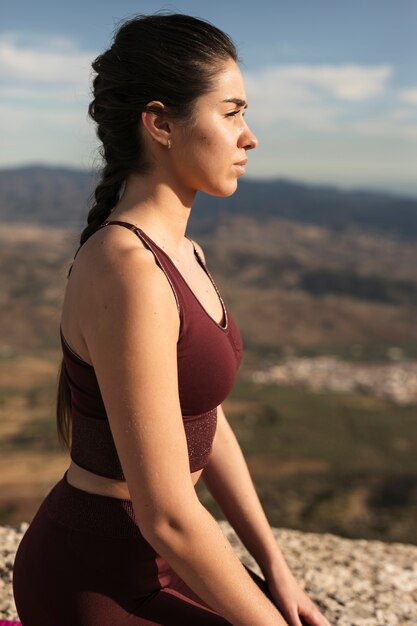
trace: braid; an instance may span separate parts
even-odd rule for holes
[[[96,189],[94,194],[95,202],[88,214],[87,221],[87,225],[82,232],[80,238],[80,245],[83,245],[88,238],[94,233],[101,224],[110,214],[119,197],[120,190],[125,179],[126,173],[124,169],[115,166],[111,163],[107,163],[102,172],[102,178]]]
[[[135,129],[124,115],[116,121],[112,104],[115,98],[106,82],[100,74],[109,62],[108,57],[113,54],[108,51],[97,58],[92,65],[98,73],[93,82],[94,99],[90,104],[88,110],[89,115],[97,124],[96,133],[102,145],[101,153],[105,164],[101,175],[101,179],[94,193],[95,202],[87,215],[87,225],[82,232],[80,238],[80,247],[91,236],[109,215],[119,198],[120,190],[129,170],[133,169],[133,164],[136,160],[138,155],[138,143],[135,137]]]

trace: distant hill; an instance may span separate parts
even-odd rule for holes
[[[22,222],[34,224],[74,228],[78,230],[85,220],[87,209],[88,198],[92,191],[97,177],[93,172],[60,168],[35,166],[12,169],[0,169],[0,221],[13,222]]]
[[[288,346],[301,352],[349,354],[358,343],[364,357],[384,356],[392,346],[402,349],[404,355],[415,358],[417,354],[417,328],[415,322],[417,307],[417,199],[397,197],[385,193],[342,191],[333,188],[315,187],[282,180],[268,181],[240,180],[237,192],[228,198],[217,198],[199,193],[186,233],[202,244],[210,269],[244,331],[246,347],[259,354],[272,349],[281,353]],[[56,168],[33,167],[0,171],[0,264],[3,270],[0,282],[2,325],[0,341],[15,348],[52,346],[56,345],[56,329],[49,316],[58,314],[67,270],[78,246],[79,234],[86,221],[88,202],[98,175],[91,172]],[[29,306],[31,313],[29,324],[27,312]]]
[[[261,221],[267,218],[283,218],[290,221],[326,227],[338,233],[353,227],[372,233],[390,234],[406,240],[417,239],[417,199],[370,191],[345,191],[333,187],[309,185],[282,179],[268,180],[240,180],[237,192],[228,198],[217,198],[199,193],[193,208],[192,225],[194,232],[211,233],[224,217],[245,216]],[[97,180],[97,174],[91,171],[35,166],[0,170],[0,222],[21,222],[79,229],[84,225],[88,209],[88,201]]]

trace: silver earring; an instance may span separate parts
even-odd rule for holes
[[[167,148],[170,149],[171,147],[171,140],[172,139],[168,138],[167,143]]]

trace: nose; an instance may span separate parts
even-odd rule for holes
[[[249,126],[245,122],[245,126],[243,130],[240,138],[239,147],[244,148],[242,149],[248,150],[256,148],[258,144],[258,140],[255,134],[250,130]]]

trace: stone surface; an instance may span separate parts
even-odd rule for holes
[[[0,527],[0,619],[13,620],[17,620],[18,618],[12,592],[12,577],[14,558],[19,543],[24,533],[28,527],[28,523],[24,522],[17,526],[8,526]]]
[[[309,533],[283,528],[273,528],[274,534],[289,566],[302,587],[333,626],[415,626],[417,622],[417,546],[409,544],[347,539],[330,533]],[[14,556],[21,538],[28,527],[27,522],[16,526],[0,526],[0,619],[18,620],[11,586]],[[220,519],[219,524],[241,560],[262,576],[258,566],[243,546],[228,522]]]

